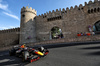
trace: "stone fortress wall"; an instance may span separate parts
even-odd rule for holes
[[[52,28],[56,26],[62,29],[62,32],[64,36],[64,38],[75,38],[77,35],[77,33],[82,33],[80,32],[84,33],[89,32],[88,26],[94,27],[93,26],[96,22],[100,20],[100,1],[96,0],[94,0],[94,2],[91,1],[87,2],[89,3],[85,2],[84,7],[81,3],[78,7],[77,5],[74,7],[66,8],[65,10],[64,7],[61,11],[61,9],[56,9],[56,12],[55,10],[49,11],[49,14],[48,12],[40,15],[38,16],[36,16],[36,36],[37,40],[42,41],[43,41],[44,36],[45,38],[45,40],[50,40],[50,32]],[[91,28],[92,30],[94,29],[92,28]]]
[[[20,32],[20,28],[14,28],[12,29],[0,30],[0,47],[5,47],[6,46],[19,44],[19,38]]]
[[[20,37],[20,43],[25,43],[32,42],[36,42],[36,38],[35,40],[36,35],[34,34],[36,34],[35,31],[36,33],[35,27],[36,29],[35,25],[36,26],[34,18],[35,18],[37,11],[36,13],[35,9],[30,8],[32,7],[28,8],[28,6],[25,8],[24,6],[21,10],[21,18],[20,31],[21,32]],[[30,38],[32,39],[29,39]]]
[[[37,13],[36,10],[31,8],[25,7],[24,6],[21,10],[21,20],[19,31],[17,31],[14,29],[15,31],[13,32],[8,31],[13,29],[11,29],[0,31],[0,41],[2,45],[13,44],[18,43],[15,41],[19,41],[20,44],[27,43],[32,43],[37,42],[44,41],[44,37],[45,37],[45,41],[48,41],[48,43],[50,39],[50,42],[52,38],[51,37],[51,29],[54,27],[59,27],[61,29],[64,36],[65,37],[61,40],[67,39],[70,40],[70,38],[75,40],[75,41],[79,41],[78,36],[77,38],[77,33],[84,33],[88,32],[86,33],[92,33],[89,30],[88,26],[91,26],[91,28],[93,32],[93,28],[94,24],[100,20],[100,1],[98,0],[94,0],[94,2],[91,1],[87,2],[89,3],[85,2],[84,7],[81,3],[79,6],[72,7],[72,5],[69,9],[68,7],[65,9],[60,9],[52,10],[52,12],[50,11],[46,13],[42,14],[38,16],[37,17]],[[89,38],[92,42],[93,35],[91,39],[91,37]],[[18,33],[16,35],[16,32],[20,32]],[[96,39],[97,41],[97,38],[95,35]],[[83,38],[81,37],[80,37],[81,39]],[[68,41],[66,40],[65,40],[66,42]],[[3,33],[4,32],[6,33]],[[58,40],[59,42],[59,39]],[[85,39],[84,40],[85,42]],[[16,43],[13,43],[14,42]]]

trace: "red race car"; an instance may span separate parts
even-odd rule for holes
[[[22,61],[27,61],[32,62],[37,60],[41,58],[42,57],[46,56],[49,52],[48,49],[45,48],[41,46],[42,47],[34,48],[26,47],[22,48],[21,46],[23,45],[19,46],[17,46],[13,47],[10,51],[9,49],[9,55],[15,55],[22,58]]]

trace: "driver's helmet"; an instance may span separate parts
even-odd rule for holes
[[[26,47],[24,43],[22,46],[21,44],[21,48],[25,48]]]

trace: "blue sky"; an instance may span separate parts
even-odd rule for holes
[[[79,7],[79,4],[83,4],[84,6],[84,2],[87,2],[91,0],[0,0],[0,30],[13,28],[16,27],[20,27],[20,11],[23,6],[25,6],[25,7],[29,5],[29,7],[30,7],[34,8],[37,12],[37,15],[39,15],[47,12],[61,8],[61,9],[64,8],[73,6],[78,5]]]

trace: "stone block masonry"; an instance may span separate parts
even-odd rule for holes
[[[12,29],[2,30],[0,32],[0,47],[3,47],[13,45],[19,44],[19,38],[20,32],[20,28],[16,28]]]
[[[85,41],[86,38],[86,41],[90,39],[91,42],[92,38],[94,41],[94,38],[93,37],[89,38],[88,37],[76,38],[77,34],[77,33],[81,33],[83,34],[88,33],[92,33],[92,32],[100,34],[100,1],[98,0],[94,0],[94,2],[90,1],[88,3],[86,2],[84,3],[84,7],[81,3],[79,6],[75,5],[75,7],[72,7],[72,5],[69,9],[68,7],[66,8],[53,10],[45,13],[38,16],[37,15],[37,11],[31,7],[23,7],[21,10],[21,16],[20,27],[18,31],[20,33],[16,34],[17,30],[17,28],[13,30],[14,29],[2,30],[0,32],[0,41],[2,46],[11,45],[11,44],[15,44],[19,43],[20,44],[24,44],[24,43],[26,44],[40,42],[40,43],[44,41],[44,40],[50,42],[48,41],[53,42],[58,42],[63,41],[65,42],[74,41],[72,42],[77,41]],[[62,34],[63,34],[63,39],[56,39],[59,41],[53,40],[55,39],[51,36],[53,36],[52,29],[56,27],[60,29]],[[96,39],[100,40],[99,37],[96,37],[96,36],[100,36],[99,35],[95,35],[96,38]]]

